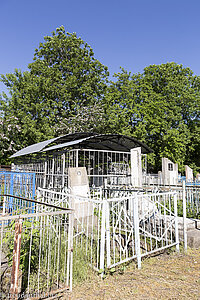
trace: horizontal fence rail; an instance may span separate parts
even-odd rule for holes
[[[0,171],[0,195],[5,194],[11,194],[17,196],[23,196],[29,198],[34,198],[35,194],[35,173],[17,172]]]
[[[187,202],[186,203],[186,214],[187,218],[200,219],[200,186],[189,186],[183,182],[182,185],[184,186],[180,187],[172,187],[168,188],[168,190],[170,190],[176,192],[177,192],[177,198],[178,204],[177,202],[178,208],[178,216],[182,217],[183,215],[183,201]],[[163,187],[158,190],[165,191],[167,190],[167,188],[165,187]]]
[[[13,264],[17,259],[13,260],[16,239],[21,236],[20,256],[18,270],[18,293],[31,293],[36,292],[41,293],[48,290],[52,292],[72,287],[72,267],[76,268],[80,255],[84,255],[84,262],[102,274],[106,269],[111,269],[136,258],[139,269],[141,265],[141,258],[174,246],[179,250],[179,223],[184,223],[186,216],[186,202],[187,188],[171,191],[158,190],[153,192],[128,188],[115,187],[114,189],[91,188],[87,197],[81,197],[71,194],[70,190],[58,191],[40,188],[37,189],[37,199],[31,199],[10,195],[4,196],[2,213],[0,217],[1,242],[0,246],[1,258],[2,293],[10,292],[14,293],[13,286]],[[186,200],[182,204],[182,216],[178,218],[180,201]],[[12,211],[8,208],[12,197]],[[23,281],[23,271],[28,281]],[[189,191],[194,194],[194,189]],[[191,199],[196,199],[196,195]],[[25,248],[27,252],[24,255]]]
[[[133,195],[133,193],[127,194],[123,197],[109,198],[103,201],[105,212],[102,213],[102,223],[104,213],[105,213],[105,233],[106,245],[107,267],[111,268],[135,258],[137,258],[139,268],[141,265],[141,256],[149,255],[149,254],[163,250],[168,247],[177,246],[177,251],[179,246],[178,231],[177,208],[177,197],[176,193],[169,193],[141,194],[137,194]]]
[[[34,172],[36,175],[36,187],[52,189],[59,191],[68,186],[68,169],[71,167],[86,167],[90,186],[95,185],[96,187],[100,186],[104,186],[105,179],[111,184],[127,185],[131,183],[130,152],[111,151],[88,149],[74,149],[61,153],[60,153],[47,157],[43,160],[39,160],[32,163],[14,165],[14,169],[29,172]]]
[[[122,264],[133,259],[137,259],[139,268],[141,265],[141,257],[149,255],[155,252],[159,252],[170,247],[176,246],[177,252],[179,248],[178,222],[177,209],[177,192],[144,193],[128,190],[124,190],[96,189],[90,190],[90,196],[85,198],[69,194],[64,199],[62,193],[53,192],[43,189],[39,189],[44,201],[49,201],[50,194],[54,195],[50,200],[54,199],[55,203],[69,207],[73,207],[74,211],[74,256],[76,256],[76,252],[80,251],[84,254],[85,262],[101,273],[106,268],[110,269]],[[73,263],[76,264],[76,259]]]
[[[68,208],[61,207],[48,203],[42,203],[36,200],[31,200],[19,197],[9,195],[4,197],[4,208],[0,218],[0,267],[1,283],[0,287],[1,299],[8,299],[8,295],[12,295],[13,299],[18,297],[31,299],[31,295],[35,295],[39,298],[47,294],[52,296],[61,291],[65,291],[72,288],[73,233],[73,211]],[[12,211],[12,216],[7,208],[11,197],[13,198],[16,209]],[[31,202],[34,206],[34,210],[30,211],[29,206],[25,202]]]

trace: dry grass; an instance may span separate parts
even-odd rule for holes
[[[116,273],[112,275],[109,275],[103,280],[96,276],[91,280],[83,283],[74,287],[72,295],[68,295],[66,299],[76,299],[80,300],[85,299],[107,299],[105,300],[114,299],[192,299],[200,299],[200,249],[189,249],[186,255],[182,253],[178,254],[175,252],[168,254],[167,253],[154,257],[143,260],[141,270],[137,270],[135,263],[133,262],[128,266],[123,274]]]

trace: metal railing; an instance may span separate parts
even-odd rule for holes
[[[69,194],[64,199],[61,193],[50,198],[60,203],[64,200],[64,206],[69,205],[70,201],[73,206],[74,212],[74,254],[78,248],[84,253],[86,263],[90,264],[95,270],[102,272],[107,268],[111,268],[133,259],[137,259],[139,269],[141,266],[141,257],[148,255],[155,252],[159,252],[167,248],[175,246],[178,252],[179,246],[178,221],[177,208],[177,192],[151,193],[143,193],[129,190],[123,191],[94,189],[87,198],[80,197]],[[46,190],[40,189],[40,194],[45,196],[43,199],[48,202],[48,193],[57,193]]]
[[[18,297],[31,299],[34,294],[39,298],[47,294],[52,296],[61,291],[65,291],[72,288],[73,232],[73,211],[69,209],[61,207],[48,203],[42,203],[40,199],[36,200],[28,199],[11,195],[4,195],[3,211],[0,217],[0,272],[1,280],[0,289],[1,299],[8,299],[8,294],[14,299]],[[11,215],[7,207],[12,196],[15,209]],[[34,211],[30,211],[30,203],[34,204]]]
[[[7,194],[24,197],[31,199],[34,199],[35,195],[35,173],[17,172],[0,171],[0,206],[2,210],[3,197],[2,199],[2,194]],[[10,197],[8,202],[7,203],[7,210],[8,208],[10,212],[16,207],[13,207],[13,199],[14,198]]]

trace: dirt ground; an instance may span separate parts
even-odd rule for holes
[[[196,299],[200,300],[200,249],[189,249],[186,255],[182,252],[178,254],[175,251],[169,254],[165,253],[158,256],[145,259],[142,262],[142,269],[138,270],[134,262],[130,263],[122,275],[120,272],[116,272],[112,275],[108,275],[103,281],[98,276],[94,276],[92,280],[85,282],[74,287],[71,295],[66,295],[64,299],[75,299],[79,300],[86,299],[124,299]]]

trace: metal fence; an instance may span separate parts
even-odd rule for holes
[[[121,193],[123,192],[127,193],[127,191],[131,191],[136,193],[139,192],[144,192],[148,193],[157,192],[176,192],[177,194],[177,198],[178,216],[181,217],[183,216],[183,203],[185,199],[186,207],[186,217],[189,218],[196,219],[200,219],[200,186],[196,185],[189,185],[183,181],[181,185],[177,186],[147,186],[140,189],[134,189],[130,186],[125,188],[126,189],[122,189],[118,186],[114,187],[116,188],[111,188],[109,193],[112,194],[116,191],[116,193]]]
[[[2,203],[3,199],[1,195],[6,194],[30,198],[30,199],[34,199],[35,195],[35,173],[15,172],[0,171],[0,196],[1,203],[0,205],[2,209]],[[9,210],[9,214],[10,213],[17,208],[16,207],[13,202],[13,198],[11,197],[10,196],[9,201],[6,202],[7,207],[5,207]],[[34,208],[34,205],[31,205],[32,208]],[[28,205],[28,203],[25,204]]]
[[[178,216],[182,217],[183,215],[183,204],[185,200],[186,206],[186,216],[187,218],[200,219],[200,186],[196,185],[192,186],[188,185],[183,180],[182,186],[170,187],[163,187],[157,188],[157,191],[161,191],[163,192],[170,191],[175,192],[177,193],[178,209]]]
[[[179,233],[181,233],[181,238],[184,238],[184,247],[187,248],[187,244],[186,235],[187,231],[186,224],[186,217],[189,217],[189,211],[195,217],[199,206],[199,189],[189,187],[177,188],[173,190],[149,190],[123,189],[119,187],[105,189],[99,188],[90,188],[90,197],[86,198],[75,196],[68,194],[58,193],[51,191],[52,194],[51,199],[58,205],[70,206],[69,202],[74,205],[74,249],[81,249],[86,255],[86,260],[92,267],[100,272],[106,268],[111,268],[133,259],[137,259],[139,268],[141,263],[140,258],[176,245],[177,251],[179,247]],[[44,195],[48,190],[39,189],[43,197],[44,201],[48,201],[48,197]]]
[[[74,254],[79,248],[85,256],[85,262],[92,266],[96,270],[102,272],[107,268],[112,268],[124,263],[135,258],[138,262],[138,267],[141,267],[141,257],[157,252],[176,245],[177,251],[179,248],[178,227],[177,204],[177,195],[175,192],[153,193],[144,194],[133,191],[128,191],[112,190],[112,194],[110,190],[92,189],[89,199],[68,194],[64,199],[62,193],[50,192],[54,195],[55,203],[65,203],[64,206],[69,205],[70,200],[74,211]],[[39,189],[45,201],[49,201],[47,196],[49,190]]]
[[[131,165],[130,152],[110,151],[90,149],[73,149],[62,153],[58,153],[31,163],[14,165],[14,169],[19,171],[34,172],[36,173],[36,186],[38,187],[52,189],[60,191],[68,185],[68,168],[73,167],[86,167],[90,186],[95,185],[96,187],[104,185],[105,178],[110,184],[125,184],[127,185],[131,183]]]
[[[90,198],[83,198],[71,195],[70,193],[66,194],[66,193],[54,191],[46,189],[38,188],[37,194],[40,199],[42,199],[42,202],[49,203],[63,207],[71,207],[74,211],[74,224],[73,235],[74,239],[73,248],[74,256],[76,257],[78,252],[82,252],[85,259],[85,263],[91,266],[96,270],[100,270],[100,256],[101,234],[101,224],[102,204],[103,206],[102,197],[102,193],[101,189],[96,189],[92,191]],[[76,264],[76,259],[73,263]]]
[[[174,246],[179,250],[179,243],[178,216],[183,218],[184,241],[186,241],[186,216],[199,216],[200,188],[188,186],[170,188],[165,187],[146,190],[142,189],[138,190],[126,185],[122,186],[116,182],[111,183],[110,188],[91,188],[87,198],[72,195],[66,187],[60,191],[51,189],[37,188],[37,200],[33,200],[34,190],[34,175],[28,179],[30,174],[6,172],[1,177],[1,193],[15,191],[15,195],[8,195],[3,197],[3,203],[2,214],[0,218],[0,268],[1,280],[0,291],[3,299],[7,299],[9,293],[13,295],[31,295],[35,294],[39,296],[43,293],[55,294],[57,291],[66,290],[69,285],[72,289],[73,247],[75,256],[79,252],[83,253],[85,262],[99,272],[104,272],[106,268],[110,269],[136,258],[139,269],[141,266],[141,258]],[[55,173],[47,176],[45,180],[54,181]],[[66,183],[67,177],[60,176],[56,180],[64,180],[63,187]],[[54,166],[58,171],[59,163],[54,161]],[[82,161],[86,161],[86,155],[83,151]],[[108,176],[103,186],[109,185]],[[32,200],[24,198],[31,194]],[[92,173],[91,178],[95,178],[93,169]],[[12,189],[10,182],[15,182]]]
[[[187,216],[190,217],[196,218],[200,219],[200,186],[186,186],[186,192],[185,198],[186,196],[186,202],[187,206],[186,208],[187,212]]]
[[[5,198],[3,212],[4,216],[0,218],[1,230],[1,291],[4,296],[7,291],[12,293],[17,291],[13,287],[13,271],[13,266],[17,259],[14,260],[14,243],[19,244],[19,242],[14,242],[14,236],[21,236],[21,250],[18,265],[18,293],[32,294],[36,293],[40,294],[48,290],[52,293],[63,290],[72,283],[72,259],[74,255],[73,263],[76,267],[78,254],[84,255],[84,262],[102,274],[106,269],[111,269],[136,258],[139,269],[141,265],[141,258],[174,246],[179,250],[178,207],[178,197],[177,192],[156,192],[152,193],[132,190],[94,188],[90,190],[90,195],[86,198],[75,196],[69,193],[39,188],[37,192],[37,200],[28,201],[34,206],[34,213],[30,213],[30,206],[25,205],[27,199],[15,198],[14,205],[18,208],[10,215],[7,209],[10,197]],[[73,209],[73,214],[69,213],[68,208]],[[71,251],[73,243],[73,254]]]
[[[133,258],[137,258],[139,269],[141,266],[141,257],[152,253],[157,252],[176,245],[178,251],[179,246],[178,231],[177,206],[177,197],[176,193],[166,193],[142,194],[131,194],[124,197],[109,198],[103,201],[102,222],[102,226],[104,226],[101,239],[105,241],[105,248],[106,264],[107,268],[111,268],[133,259]],[[102,262],[101,267],[102,269],[103,264]]]
[[[10,200],[11,196],[4,196],[3,214],[0,217],[0,277],[1,275],[0,289],[1,299],[33,298],[52,297],[59,292],[72,288],[73,235],[73,214],[71,210],[58,207],[49,203],[42,204],[41,199],[35,200],[29,200],[14,196],[13,203],[17,209],[13,211],[11,216],[6,208]],[[34,212],[30,212],[28,202],[34,203]]]

